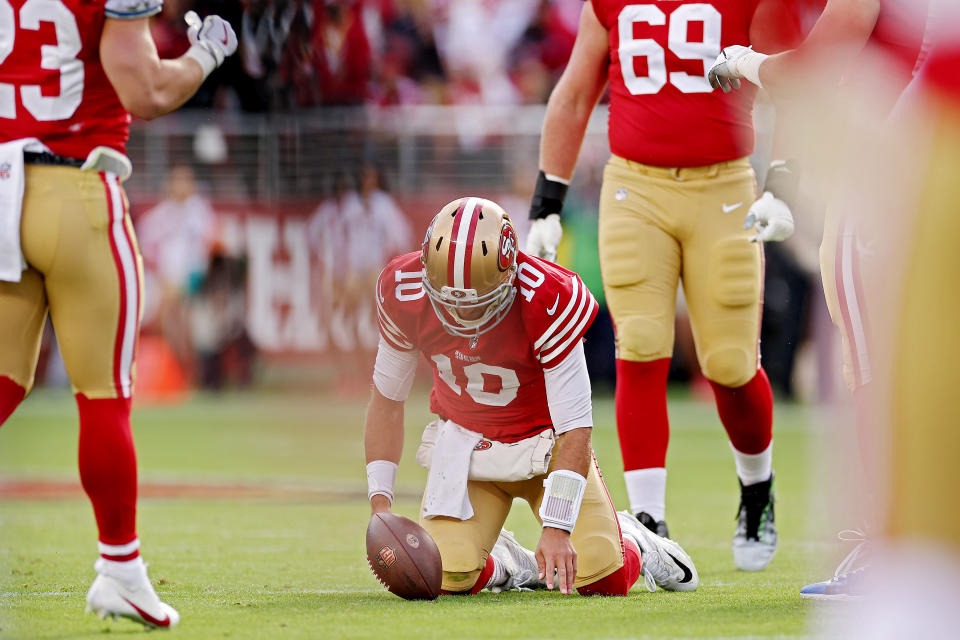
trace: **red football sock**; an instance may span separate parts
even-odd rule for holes
[[[616,359],[617,381],[615,395],[615,409],[619,441],[625,471],[664,467],[669,438],[669,424],[667,410],[666,388],[670,359],[665,358],[647,362],[636,362]]]
[[[763,452],[770,444],[772,440],[773,398],[771,387],[764,370],[760,368],[755,376],[743,386],[735,388],[726,387],[710,381],[715,395],[719,415],[733,447],[741,453],[753,455]]]
[[[488,555],[485,566],[481,571],[474,586],[468,591],[450,591],[441,589],[441,595],[473,595],[478,593],[486,587],[494,571],[494,561],[492,556]]]
[[[595,582],[578,588],[578,594],[586,596],[598,595],[613,596],[626,596],[633,584],[639,579],[641,568],[641,555],[640,551],[633,541],[623,537],[624,555],[624,565],[613,573]]]
[[[136,528],[137,472],[136,459],[130,424],[130,398],[104,399],[89,399],[78,393],[76,397],[80,416],[79,465],[81,483],[92,503],[99,533],[101,552],[107,559],[128,560],[138,556]],[[122,549],[109,553],[103,551],[105,545]]]
[[[0,375],[0,425],[2,425],[13,412],[23,399],[25,394],[25,389],[8,377]]]

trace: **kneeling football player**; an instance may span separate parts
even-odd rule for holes
[[[427,426],[416,460],[430,469],[419,520],[441,551],[444,592],[463,594],[519,588],[555,587],[565,594],[625,595],[642,573],[649,589],[692,590],[698,586],[698,574],[688,555],[676,543],[653,534],[629,514],[615,512],[591,448],[592,413],[591,390],[582,343],[583,335],[597,313],[597,303],[576,273],[519,251],[514,227],[507,213],[493,201],[473,197],[458,199],[444,206],[431,222],[421,250],[394,258],[380,275],[376,291],[380,341],[373,377],[374,389],[366,420],[365,442],[369,495],[373,513],[389,511],[403,443],[403,406],[411,387],[420,352],[433,365],[432,411],[440,418]],[[525,499],[544,528],[535,553],[519,545],[502,527],[514,498]]]

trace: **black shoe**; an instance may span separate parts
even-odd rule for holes
[[[745,486],[740,482],[741,498],[737,518],[737,526],[733,542],[733,553],[736,567],[742,570],[755,571],[763,569],[768,565],[775,553],[778,541],[774,508],[775,500],[774,479],[773,474],[767,481]]]
[[[669,532],[667,524],[664,520],[656,521],[649,513],[641,511],[635,515],[636,519],[649,530],[661,537],[665,538],[669,538]]]

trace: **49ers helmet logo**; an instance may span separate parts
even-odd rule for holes
[[[508,270],[514,264],[517,250],[517,242],[515,233],[511,224],[503,224],[499,241],[498,262],[498,267],[501,272]]]

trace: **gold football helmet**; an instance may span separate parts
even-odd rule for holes
[[[497,203],[481,198],[467,196],[446,204],[434,218],[427,231],[422,248],[423,284],[437,316],[450,334],[463,337],[475,337],[492,329],[504,318],[511,307],[516,293],[513,283],[517,269],[518,240],[510,217]]]

